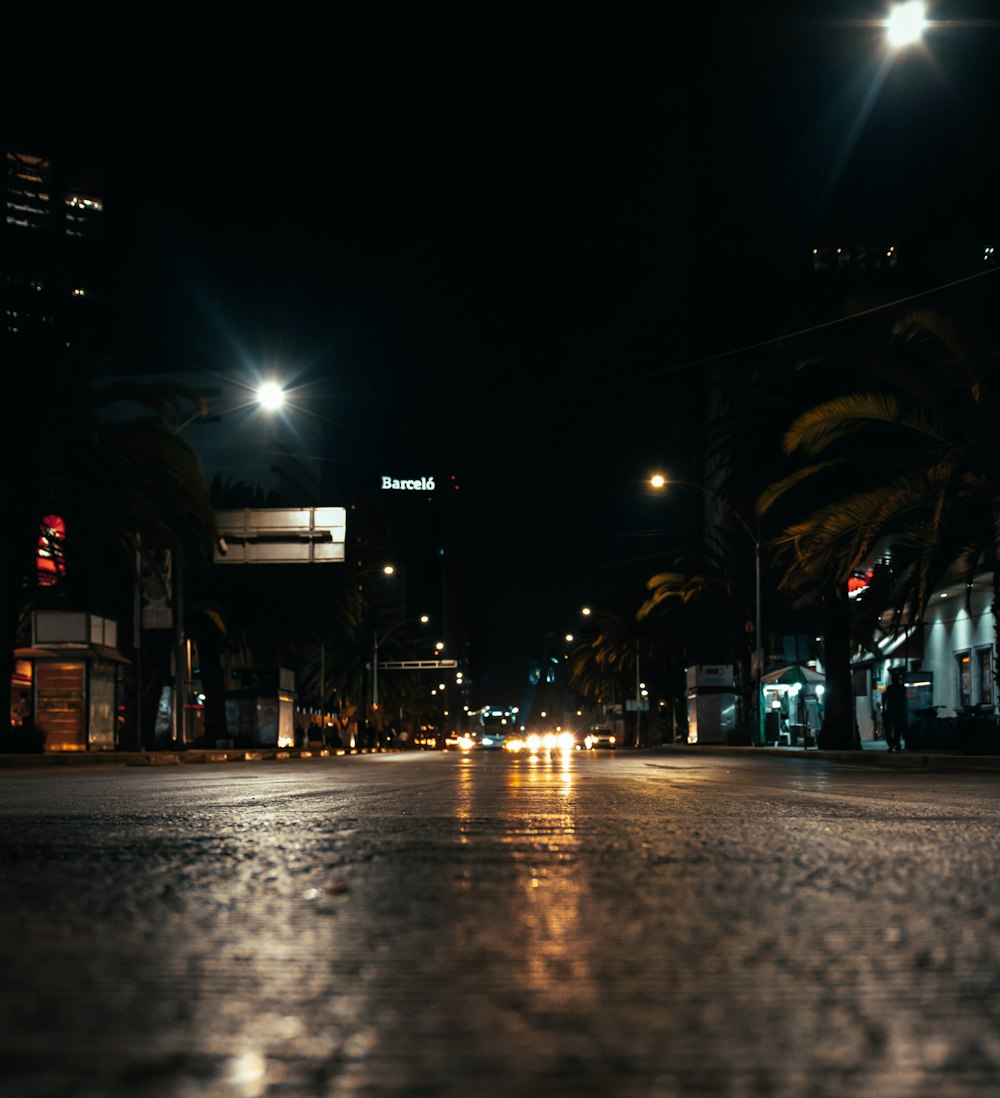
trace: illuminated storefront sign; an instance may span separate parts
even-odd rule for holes
[[[383,490],[424,491],[435,491],[435,481],[433,476],[427,476],[416,479],[396,479],[384,475],[381,479],[381,486]]]
[[[37,544],[36,561],[37,584],[41,587],[58,587],[65,576],[65,555],[64,551],[65,533],[65,525],[63,519],[56,515],[45,515],[42,520]]]
[[[852,599],[858,597],[869,588],[874,576],[874,570],[870,569],[864,573],[856,573],[848,578],[848,597]]]

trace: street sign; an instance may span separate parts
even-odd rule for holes
[[[310,507],[306,508],[272,508],[217,511],[216,516],[220,536],[215,555],[215,563],[238,564],[296,564],[342,563],[345,559],[346,511],[345,507]]]
[[[649,711],[649,704],[648,699],[642,699],[637,702],[636,699],[626,699],[625,705],[627,711],[634,711],[638,710],[644,712]]]

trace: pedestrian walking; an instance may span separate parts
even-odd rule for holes
[[[889,685],[885,689],[883,700],[883,722],[888,750],[898,752],[902,750],[902,741],[906,728],[906,692],[902,671],[892,671]]]

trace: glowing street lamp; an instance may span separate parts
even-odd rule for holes
[[[182,573],[178,562],[174,568],[174,589],[172,593],[174,604],[174,660],[176,668],[173,691],[171,722],[171,736],[175,743],[182,744],[186,742],[187,733],[185,713],[187,696],[192,673],[189,643],[185,635],[183,619],[184,613],[184,597]],[[246,400],[236,407],[227,409],[212,418],[218,419],[242,408],[255,405],[270,414],[280,410],[284,402],[284,390],[278,382],[273,380],[262,383],[256,390],[244,389],[248,393],[253,392],[253,399]],[[199,397],[196,410],[186,418],[168,428],[174,436],[178,436],[197,420],[204,419],[209,415],[209,406],[205,397]],[[136,650],[139,650],[139,634],[137,626]],[[135,598],[139,598],[137,586]]]
[[[902,49],[914,44],[920,40],[927,25],[925,4],[920,0],[907,0],[907,2],[895,4],[891,9],[885,23],[887,43],[894,49]]]
[[[240,398],[211,415],[212,422],[255,406],[268,413],[280,412],[285,403],[286,391],[278,381],[268,380],[258,385],[255,389],[239,384],[234,387],[241,393]],[[201,396],[197,402],[198,406],[191,414],[170,428],[172,434],[179,435],[194,422],[209,417],[210,407],[208,400]]]
[[[261,407],[268,411],[277,411],[284,405],[285,397],[285,392],[280,384],[272,379],[261,384],[257,390],[257,400]]]

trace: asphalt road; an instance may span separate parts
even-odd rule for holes
[[[566,760],[452,752],[151,768],[115,766],[0,771],[0,1093],[23,1098],[203,1098],[344,1095],[426,1098],[859,1096],[943,1098],[1000,1094],[1000,886],[998,882],[998,773],[844,766],[822,758],[725,757],[668,752],[577,753]]]

